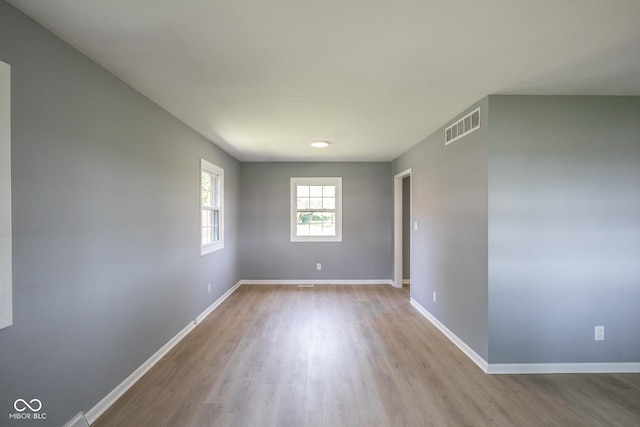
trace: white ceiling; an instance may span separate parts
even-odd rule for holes
[[[10,0],[10,2],[200,133],[243,161],[284,160],[391,161],[449,121],[471,104],[489,94],[581,94],[640,95],[640,0],[251,0]],[[327,149],[312,149],[308,144],[314,140],[329,140],[333,144]]]

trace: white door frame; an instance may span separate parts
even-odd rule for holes
[[[402,183],[404,178],[411,176],[411,168],[399,173],[394,176],[394,261],[394,265],[393,286],[401,289],[403,281],[403,196],[403,187]],[[410,198],[412,199],[411,186],[410,188]],[[409,216],[412,218],[411,211]]]

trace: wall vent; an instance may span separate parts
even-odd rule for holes
[[[445,146],[480,128],[480,109],[478,108],[451,125],[445,129]]]

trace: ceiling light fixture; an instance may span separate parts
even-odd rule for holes
[[[317,148],[324,148],[329,146],[329,142],[323,141],[315,141],[311,143],[311,146]]]

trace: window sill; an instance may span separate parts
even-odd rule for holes
[[[224,248],[224,244],[222,243],[218,243],[214,244],[208,245],[201,247],[201,256],[203,256],[216,251],[220,250]]]

